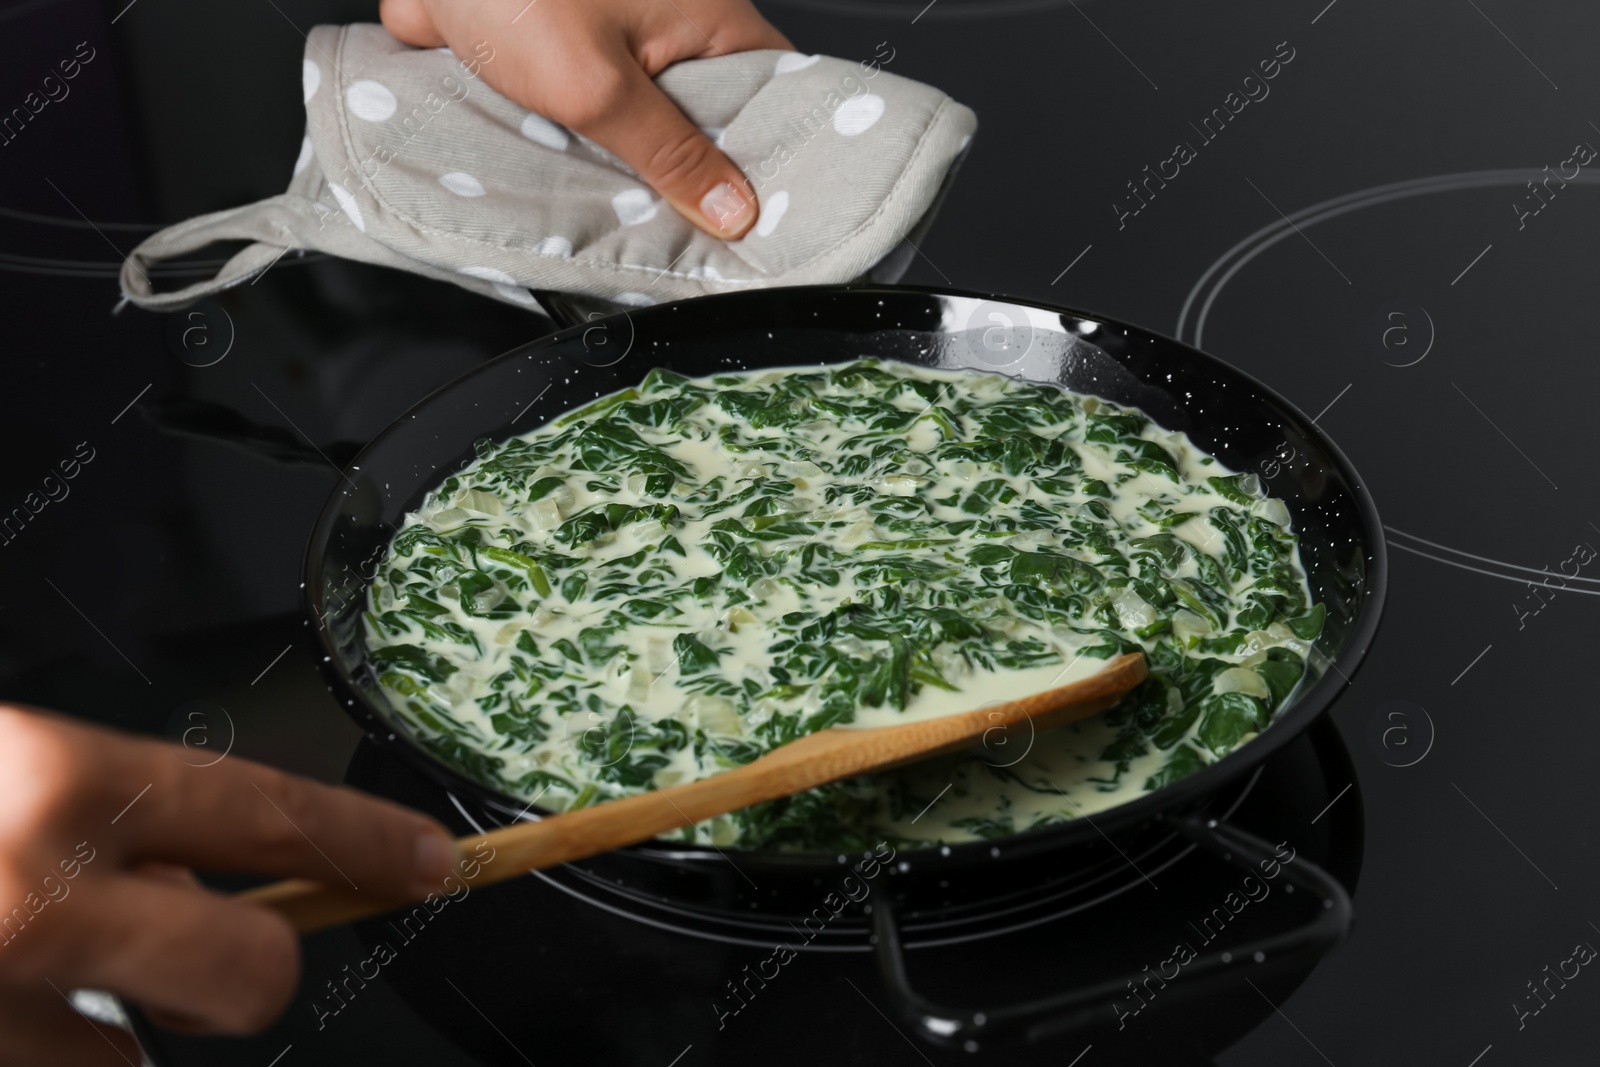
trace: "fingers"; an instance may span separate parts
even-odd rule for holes
[[[80,867],[101,871],[152,862],[214,870],[246,871],[346,885],[389,896],[418,898],[437,888],[456,860],[454,843],[442,827],[419,813],[348,789],[330,787],[234,757],[201,769],[184,762],[181,748],[162,742],[128,737],[54,716],[0,711],[0,780],[7,782],[8,803],[0,807],[0,855],[22,864],[19,886],[26,890],[35,870],[61,867],[62,877],[73,878]]]
[[[719,2],[711,12],[680,6],[651,4],[643,33],[634,39],[633,51],[641,67],[653,78],[672,63],[687,59],[707,58],[760,49],[793,50],[794,45],[750,4],[741,2]]]
[[[145,862],[131,868],[131,873],[150,880],[181,888],[202,888],[202,883],[188,868],[157,862]]]
[[[127,768],[122,776],[136,784],[141,769],[151,788],[119,821],[121,854],[124,862],[158,861],[207,870],[245,871],[311,880],[391,896],[417,898],[436,890],[457,861],[455,843],[439,824],[415,812],[346,788],[334,788],[243,760],[229,760],[200,770],[189,766],[168,746],[150,744],[155,753],[121,752],[117,759],[140,766]]]
[[[236,758],[199,769],[187,763],[177,746],[119,735],[57,716],[0,708],[0,778],[7,802],[0,806],[0,895],[15,902],[0,938],[0,1021],[15,990],[105,988],[151,1006],[159,1017],[191,1028],[234,1033],[261,1029],[281,1011],[294,991],[298,973],[298,940],[292,928],[278,913],[199,888],[184,868],[243,870],[350,885],[386,896],[415,899],[439,888],[456,863],[455,846],[442,827],[418,813],[345,789],[332,788]],[[18,1048],[80,1048],[87,1050],[52,1062],[95,1063],[113,1045],[63,1003],[66,1015],[42,1008],[20,1037],[0,1026],[0,1064]],[[29,1054],[19,1062],[48,1062]]]
[[[437,29],[422,0],[380,0],[380,20],[387,31],[398,40],[414,47],[441,47],[447,43]]]
[[[603,107],[592,109],[573,127],[626,162],[691,223],[722,240],[743,237],[759,216],[755,193],[738,169],[651,81],[642,69],[628,59],[623,61]]]
[[[85,885],[60,907],[48,954],[22,960],[23,974],[39,969],[59,984],[103,989],[132,999],[180,1029],[227,1033],[248,1033],[264,1028],[282,1012],[294,993],[299,975],[298,937],[281,915],[198,887],[178,886],[130,874]]]
[[[95,1022],[76,1011],[65,997],[66,989],[57,990],[42,981],[21,988],[9,987],[0,992],[0,1065],[70,1064],[74,1067],[137,1067],[141,1062],[141,1054],[133,1037],[121,1029]]]
[[[707,30],[710,40],[703,55],[714,55],[765,49],[792,51],[794,46],[787,37],[769,22],[751,4],[744,4],[712,27],[701,27]]]
[[[747,0],[681,0],[663,5],[656,0],[547,0],[539,5],[510,0],[464,4],[453,0],[381,0],[383,24],[399,39],[418,46],[449,42],[460,55],[467,44],[492,42],[494,60],[480,63],[479,76],[510,100],[580,133],[622,159],[693,225],[721,239],[741,238],[756,222],[759,209],[755,193],[740,171],[652,82],[651,77],[677,61],[757,49],[793,47]]]

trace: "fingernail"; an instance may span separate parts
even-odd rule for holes
[[[420,835],[416,840],[415,853],[415,874],[418,881],[435,888],[454,868],[458,857],[457,848],[453,841],[441,834],[431,832]]]
[[[724,181],[711,189],[701,200],[700,207],[702,214],[717,230],[728,233],[737,232],[742,228],[753,205],[743,192],[731,182]]]

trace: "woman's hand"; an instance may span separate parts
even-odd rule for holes
[[[792,49],[792,45],[745,0],[380,0],[381,22],[395,38],[417,47],[448,46],[465,59],[486,42],[496,58],[480,67],[479,75],[504,96],[593,140],[622,159],[691,222],[718,238],[739,238],[754,224],[758,211],[755,193],[736,166],[652,83],[653,76],[677,61],[756,49]]]
[[[328,787],[237,758],[200,768],[185,762],[182,748],[79,724],[49,713],[0,706],[0,1063],[94,1065],[139,1062],[132,1040],[122,1031],[97,1027],[74,1011],[65,994],[86,986],[129,997],[161,1025],[194,1031],[241,1033],[264,1028],[283,1010],[297,987],[299,965],[298,936],[280,914],[203,888],[187,871],[192,867],[311,879],[414,899],[438,890],[456,863],[456,847],[442,827],[416,812],[342,788]]]

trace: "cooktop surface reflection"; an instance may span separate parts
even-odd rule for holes
[[[972,899],[948,910],[924,907],[921,923],[905,922],[905,968],[918,993],[945,1004],[1021,1002],[1132,974],[1130,986],[1059,1030],[947,1049],[913,1044],[885,994],[871,931],[871,911],[899,898],[899,882],[919,860],[911,849],[880,865],[842,867],[839,879],[819,880],[801,906],[753,910],[779,889],[754,883],[741,899],[718,902],[640,875],[638,865],[592,862],[540,872],[493,889],[468,890],[425,907],[364,921],[308,938],[302,992],[274,1032],[247,1042],[251,1058],[290,1048],[388,1063],[431,1048],[451,1062],[494,1065],[549,1061],[578,1064],[665,1062],[676,1054],[710,1064],[811,1064],[834,1054],[854,1061],[905,1056],[914,1048],[934,1063],[1058,1064],[1092,1052],[1099,1064],[1206,1064],[1273,1015],[1317,963],[1315,956],[1280,967],[1249,961],[1247,945],[1315,922],[1322,905],[1288,874],[1313,863],[1353,891],[1362,861],[1364,814],[1351,760],[1336,729],[1326,721],[1209,804],[1202,816],[1248,830],[1272,849],[1267,865],[1231,866],[1169,831],[1122,835],[1050,857],[1046,866],[965,874]],[[348,769],[351,784],[425,810],[463,834],[493,827],[492,818],[366,741]],[[1238,954],[1239,964],[1217,995],[1188,1000],[1161,979],[1211,951]],[[177,1038],[146,1029],[148,1042],[171,1067],[209,1063],[240,1042]],[[860,900],[832,915],[814,910],[849,870],[860,875]]]
[[[1129,1025],[1160,1063],[1206,1058],[1222,1065],[1587,1063],[1594,1038],[1586,979],[1569,964],[1596,943],[1600,724],[1586,671],[1600,618],[1600,505],[1587,429],[1600,371],[1589,350],[1600,219],[1595,8],[1570,1],[1523,9],[1503,2],[1106,3],[1101,0],[772,0],[761,7],[805,52],[892,57],[889,70],[938,85],[979,113],[980,134],[904,278],[1074,306],[1172,333],[1260,378],[1318,420],[1369,482],[1393,549],[1384,633],[1328,719],[1349,754],[1352,787],[1314,827],[1310,792],[1270,815],[1295,842],[1362,811],[1353,932],[1305,976],[1217,1001],[1239,1024],[1210,1045],[1157,1011]],[[542,317],[409,276],[317,256],[287,256],[263,276],[181,316],[114,309],[120,257],[145,234],[183,218],[281,192],[304,132],[298,63],[310,25],[375,19],[375,5],[350,0],[209,6],[189,0],[20,0],[0,8],[0,93],[19,108],[57,60],[93,50],[70,92],[6,131],[0,179],[3,501],[9,511],[67,457],[82,463],[69,495],[48,502],[0,550],[0,694],[178,741],[201,714],[209,744],[335,782],[346,775],[360,735],[322,690],[297,610],[302,547],[340,460],[435,386],[552,328]],[[787,1040],[810,1055],[937,1061],[952,1054],[902,1040],[872,1008],[877,972],[852,956],[831,988],[785,973],[814,1012],[777,1028],[783,997],[761,995],[718,1042],[686,992],[753,961],[728,948],[682,953],[681,972],[651,961],[669,934],[620,915],[602,924],[562,919],[598,910],[554,885],[481,896],[495,923],[476,926],[465,906],[398,953],[399,982],[370,982],[321,1028],[310,1006],[327,980],[371,956],[360,929],[311,938],[297,1007],[277,1028],[243,1043],[160,1039],[158,1061],[310,1064],[361,1061],[542,1062],[604,1051],[615,1061],[690,1067]],[[1012,971],[982,970],[987,982],[1048,980],[1058,942],[1020,933]],[[1055,1064],[1114,1062],[1110,1035],[1036,1052]],[[559,959],[615,959],[607,978],[560,983]],[[567,999],[549,1015],[502,977],[516,972]],[[509,959],[504,926],[522,930]]]

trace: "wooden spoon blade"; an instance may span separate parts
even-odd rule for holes
[[[1142,652],[1119,656],[1094,675],[1044,692],[957,714],[880,728],[835,727],[802,737],[742,766],[677,786],[638,794],[460,839],[461,854],[475,858],[462,862],[461,880],[473,886],[488,884],[643,841],[672,830],[829,783],[903,765],[961,749],[992,736],[995,731],[1042,730],[1087,718],[1112,706],[1147,676],[1147,665]],[[281,911],[303,933],[389,910],[406,903],[296,879],[244,892],[240,898]]]

